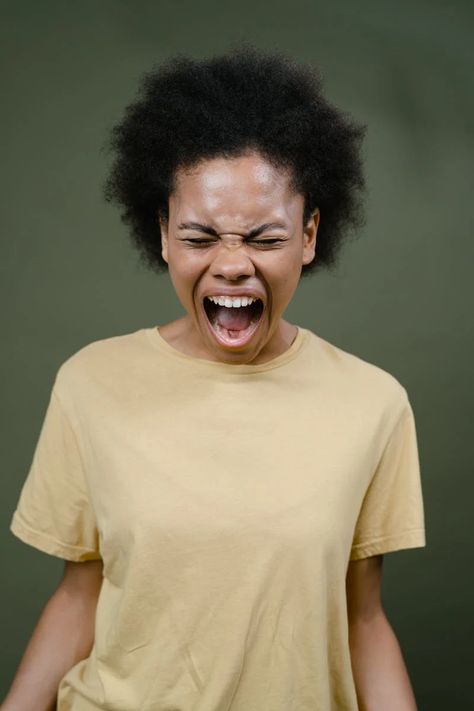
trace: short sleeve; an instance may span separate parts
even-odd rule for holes
[[[53,387],[29,471],[23,485],[10,525],[10,531],[24,542],[46,553],[73,561],[83,561],[100,558],[98,530],[86,483],[83,461],[77,437],[58,395]]]
[[[426,546],[425,533],[424,510],[416,430],[413,411],[407,398],[403,410],[389,438],[364,497],[355,529],[349,560],[354,560],[398,550]]]

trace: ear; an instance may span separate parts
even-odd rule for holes
[[[160,227],[161,243],[161,251],[162,257],[168,264],[168,223],[165,217],[159,214],[158,218]]]
[[[316,208],[311,215],[304,228],[303,233],[303,264],[305,265],[310,263],[314,259],[316,250],[316,241],[320,218],[320,213],[319,208]]]

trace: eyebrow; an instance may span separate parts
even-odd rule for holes
[[[219,236],[216,230],[210,226],[194,222],[185,222],[178,225],[179,230],[189,229],[199,231],[214,236]],[[265,231],[273,229],[287,229],[286,226],[280,223],[265,223],[251,230],[245,237],[250,238],[257,236]]]

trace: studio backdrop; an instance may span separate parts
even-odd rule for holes
[[[2,571],[0,693],[4,697],[41,609],[62,575],[63,563],[16,540],[7,528],[33,453],[55,373],[69,355],[91,341],[163,323],[184,315],[166,274],[158,275],[143,267],[115,208],[104,202],[101,189],[111,161],[104,148],[108,133],[134,94],[141,74],[177,52],[202,57],[225,51],[242,38],[268,51],[276,49],[320,68],[327,97],[368,127],[364,147],[367,182],[366,225],[345,244],[338,268],[302,281],[285,317],[392,373],[408,391],[416,419],[425,509],[427,547],[385,555],[383,591],[384,606],[400,642],[421,711],[472,708],[472,592],[474,581],[472,554],[472,397],[473,133],[472,3],[419,0],[408,2],[332,0],[253,2],[109,0],[66,3],[55,0],[3,0],[0,51],[2,55],[2,227],[1,231],[3,468],[0,525]]]

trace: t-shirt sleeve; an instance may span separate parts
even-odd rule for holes
[[[354,560],[403,549],[426,546],[425,531],[424,510],[416,429],[414,415],[407,397],[403,409],[392,431],[369,485],[363,500],[356,525],[349,560]]]
[[[77,435],[53,386],[29,471],[23,485],[10,525],[10,531],[24,542],[46,553],[71,561],[83,561],[101,558],[99,547],[99,535],[86,481],[83,461]]]

